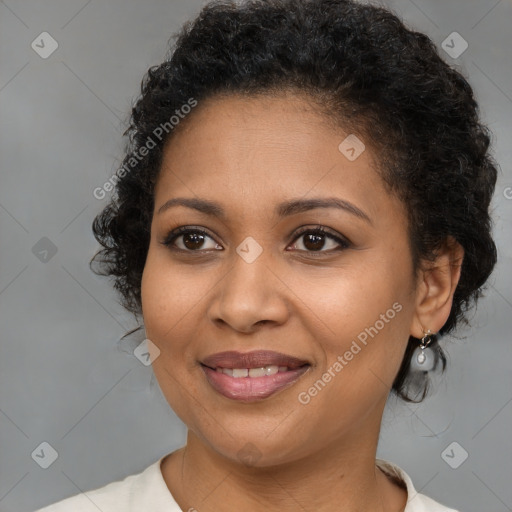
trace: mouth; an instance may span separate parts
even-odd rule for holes
[[[308,361],[284,354],[272,351],[256,351],[245,353],[231,351],[214,354],[201,361],[201,367],[204,372],[209,383],[214,390],[229,399],[247,402],[251,402],[264,399],[295,384],[299,379],[311,366]]]

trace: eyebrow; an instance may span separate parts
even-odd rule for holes
[[[334,208],[343,210],[365,221],[370,224],[372,224],[370,217],[363,211],[348,201],[334,197],[327,198],[296,199],[280,203],[275,210],[276,214],[281,218],[319,208]],[[157,214],[161,214],[172,207],[181,206],[196,210],[204,214],[217,217],[226,220],[226,213],[220,204],[206,199],[178,197],[166,201],[158,210]]]

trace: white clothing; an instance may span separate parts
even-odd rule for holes
[[[164,456],[139,473],[128,476],[121,480],[110,483],[102,487],[66,498],[49,506],[40,509],[34,512],[96,512],[100,511],[106,512],[183,512],[174,499],[163,478],[160,467]],[[441,505],[430,498],[416,491],[409,476],[401,469],[392,463],[377,458],[377,464],[385,473],[400,480],[405,484],[408,495],[407,505],[404,512],[458,512],[455,510]]]

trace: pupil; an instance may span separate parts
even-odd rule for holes
[[[308,234],[310,235],[306,235],[306,240],[304,244],[307,249],[314,250],[318,250],[322,248],[324,244],[323,237],[324,239],[324,235],[312,234]],[[308,242],[312,242],[311,244]]]
[[[185,234],[183,240],[185,246],[189,249],[195,249],[200,248],[204,240],[204,236],[201,234],[192,234],[188,233],[190,234]]]

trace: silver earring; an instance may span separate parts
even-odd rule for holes
[[[415,349],[411,362],[411,366],[413,370],[426,372],[431,371],[434,367],[435,359],[435,355],[433,349],[427,346],[431,343],[433,334],[429,329],[424,335],[420,342],[420,346]]]

